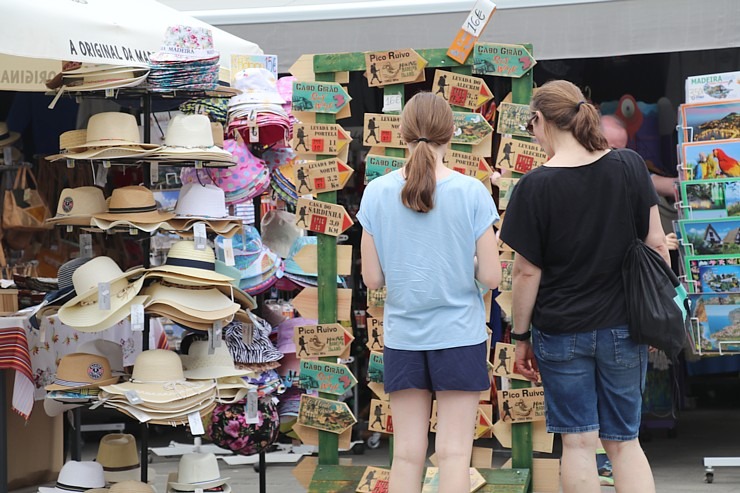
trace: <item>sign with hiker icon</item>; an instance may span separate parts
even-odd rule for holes
[[[393,115],[369,113],[365,113],[364,122],[363,143],[367,146],[387,147],[396,148],[405,148],[406,145],[401,136],[400,131],[400,115]]]
[[[333,158],[319,161],[302,161],[295,165],[295,180],[296,190],[299,195],[334,191],[343,189],[354,171],[353,169],[337,158]]]
[[[393,84],[424,82],[425,78],[424,69],[428,62],[412,49],[397,50],[365,53],[366,76],[369,87],[380,87]]]

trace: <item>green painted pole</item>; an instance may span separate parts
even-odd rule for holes
[[[337,257],[336,238],[332,236],[318,233],[318,280],[319,324],[337,323]],[[338,440],[338,434],[319,431],[319,465],[339,465]],[[317,199],[324,202],[337,204],[337,191],[316,194]],[[316,123],[335,123],[337,117],[333,114],[316,114]],[[316,81],[333,82],[335,78],[334,73],[320,73],[316,75]],[[319,397],[337,401],[337,396],[320,392]],[[328,362],[337,362],[335,357],[319,358]],[[328,155],[317,155],[317,160],[333,158]]]
[[[512,425],[512,467],[532,470],[533,460],[532,431],[532,423],[520,423]],[[532,69],[520,78],[512,79],[512,102],[519,104],[529,104],[532,96],[533,78]],[[512,380],[511,384],[513,389],[517,389],[530,387],[529,381]],[[532,44],[525,44],[524,46],[533,55]],[[529,482],[528,493],[532,492],[533,481]]]

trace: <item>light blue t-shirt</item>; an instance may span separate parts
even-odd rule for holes
[[[365,190],[357,217],[364,229],[373,237],[385,278],[387,291],[384,313],[384,344],[390,348],[404,350],[433,350],[479,344],[487,339],[484,304],[474,278],[474,259],[477,239],[499,219],[493,199],[483,184],[477,179],[455,172],[437,182],[433,209],[427,213],[416,212],[404,206],[401,200],[401,191],[405,181],[399,170],[370,181]]]

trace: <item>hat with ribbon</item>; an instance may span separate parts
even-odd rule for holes
[[[60,195],[55,216],[46,221],[51,224],[89,226],[93,214],[105,213],[108,207],[105,198],[101,189],[93,186],[85,186],[76,188],[65,188]]]
[[[73,283],[72,276],[75,270],[92,259],[85,257],[77,257],[62,264],[58,270],[57,276],[58,280],[58,290],[52,291],[46,294],[42,303],[38,306],[36,311],[29,319],[29,323],[36,329],[40,328],[40,324],[43,317],[57,311],[58,307],[76,296]],[[81,350],[79,352],[87,352]]]
[[[68,461],[64,465],[59,473],[56,483],[54,487],[39,487],[39,493],[59,493],[82,492],[96,488],[104,488],[106,484],[103,467],[99,463],[90,461]]]
[[[110,483],[129,482],[136,482],[141,476],[141,466],[136,441],[133,435],[127,434],[109,434],[102,437],[99,444],[96,461],[103,466],[106,481]],[[154,474],[153,468],[149,468],[149,473],[148,477],[153,478]],[[132,489],[132,493],[145,490],[137,489]],[[131,488],[124,488],[125,492]]]
[[[104,357],[97,355],[82,353],[71,353],[62,357],[58,366],[54,382],[44,388],[48,391],[60,390],[92,388],[114,383],[118,381],[119,377],[112,374],[108,360]]]
[[[176,115],[169,123],[165,135],[165,146],[156,152],[156,158],[162,160],[186,160],[205,161],[205,165],[226,166],[231,166],[235,163],[231,153],[215,145],[211,123],[207,116],[200,114],[193,114],[185,115]]]
[[[209,341],[195,341],[191,345],[187,354],[181,356],[185,370],[184,374],[186,378],[199,380],[210,379],[217,379],[234,376],[243,376],[249,374],[249,371],[235,369],[234,361],[228,349],[225,345],[221,345],[213,350],[212,354],[209,354]]]
[[[146,310],[153,306],[164,305],[174,309],[179,319],[192,320],[197,323],[211,323],[232,317],[240,309],[240,305],[234,302],[219,290],[209,286],[199,286],[177,287],[170,284],[166,282],[155,282],[144,288],[143,293],[149,296],[149,300],[145,306]]]
[[[134,226],[142,229],[148,226],[152,227],[151,231],[155,230],[165,222],[174,217],[175,214],[159,211],[152,191],[142,186],[127,186],[112,190],[107,212],[93,215],[93,224],[102,229],[108,229],[119,225]]]
[[[15,142],[20,138],[20,134],[16,132],[9,132],[6,122],[0,122],[0,149],[11,145]]]
[[[122,375],[126,374],[123,359],[123,349],[121,345],[115,342],[103,339],[95,339],[80,343],[78,347],[78,351],[84,353],[100,355],[108,360],[113,375]]]
[[[218,487],[222,487],[222,493],[231,493],[231,487],[226,483],[230,478],[221,476],[216,456],[212,454],[189,453],[182,456],[179,463],[177,476],[175,481],[169,482],[167,486],[168,493],[172,493],[181,491],[186,492],[193,492],[197,490],[203,491]]]
[[[194,241],[184,240],[175,242],[170,248],[164,264],[160,266],[150,268],[147,273],[148,276],[168,277],[164,274],[177,274],[196,279],[200,279],[230,284],[232,280],[229,276],[215,272],[216,258],[213,249],[207,246],[202,249],[197,249]]]
[[[124,480],[126,481],[117,482],[108,489],[98,490],[89,490],[87,493],[157,493],[153,486],[136,480]],[[154,472],[154,470],[150,467],[150,471]],[[149,477],[154,477],[151,473]]]
[[[119,66],[100,64],[83,64],[78,68],[70,70],[62,70],[62,84],[65,90],[76,91],[91,91],[95,90],[131,87],[137,86],[144,82],[149,72],[149,68],[143,67]]]
[[[127,149],[136,149],[140,151],[157,149],[159,145],[143,143],[140,135],[136,118],[131,114],[116,112],[105,112],[92,115],[88,122],[84,142],[67,148],[69,152],[68,157],[74,157],[74,152],[79,152],[95,148],[102,148],[121,147]]]

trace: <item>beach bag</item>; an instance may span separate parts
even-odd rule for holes
[[[45,230],[52,229],[51,225],[44,222],[51,217],[50,210],[39,193],[37,182],[31,170],[23,166],[17,173],[12,189],[5,191],[4,199],[2,223],[4,229],[13,229],[29,231]],[[29,187],[28,178],[33,182],[34,188]]]

